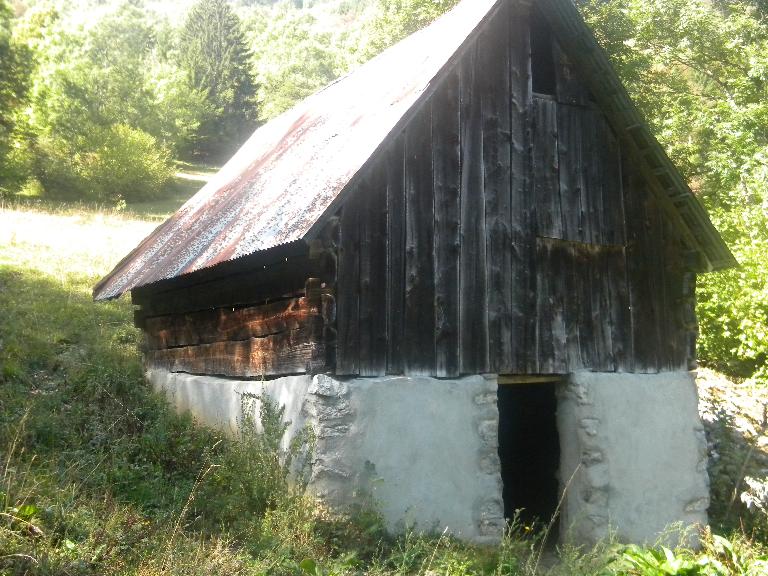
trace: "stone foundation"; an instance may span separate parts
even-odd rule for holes
[[[474,542],[495,543],[500,539],[504,524],[498,441],[498,412],[496,402],[497,379],[474,376],[451,381],[424,377],[397,377],[338,379],[323,375],[287,377],[263,382],[231,380],[151,370],[146,375],[157,391],[163,391],[177,409],[190,412],[202,423],[235,433],[241,413],[241,394],[266,394],[285,407],[285,418],[290,424],[284,443],[304,425],[312,426],[317,438],[309,488],[321,501],[339,510],[361,505],[374,505],[392,531],[400,531],[407,525],[421,531],[440,533],[446,529],[454,535]]]
[[[589,373],[574,373],[560,389],[557,415],[561,447],[561,487],[566,490],[561,516],[561,537],[581,543],[593,543],[613,533],[622,542],[653,543],[666,531],[666,541],[678,540],[681,532],[669,529],[676,524],[685,527],[706,525],[709,500],[706,442],[697,409],[697,393],[693,376],[686,372],[645,375]],[[689,544],[696,544],[696,531],[689,531],[686,538]]]
[[[240,419],[242,393],[266,394],[285,408],[285,419],[290,422],[284,444],[304,426],[312,426],[317,437],[309,488],[318,498],[336,509],[349,509],[357,505],[373,505],[379,510],[390,529],[396,532],[408,525],[420,530],[439,533],[446,529],[455,535],[474,542],[498,543],[504,524],[498,437],[497,378],[476,376],[444,381],[426,377],[393,377],[340,379],[324,375],[286,377],[263,382],[239,381],[151,370],[147,377],[179,410],[191,412],[202,423],[235,433]],[[672,524],[700,525],[707,524],[708,490],[706,443],[697,411],[697,397],[693,376],[683,372],[651,375],[576,373],[559,386],[557,418],[561,453],[561,537],[580,543],[592,543],[613,533],[624,542],[652,542]]]

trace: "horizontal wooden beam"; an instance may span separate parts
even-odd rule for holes
[[[159,316],[230,307],[239,307],[263,303],[267,301],[303,294],[307,278],[314,275],[316,263],[307,256],[296,256],[285,261],[270,265],[263,265],[250,271],[190,286],[163,292],[154,292],[147,288],[132,291],[132,304],[140,306],[144,317]]]
[[[322,338],[322,321],[319,319],[302,328],[268,336],[238,341],[221,342],[151,351],[147,352],[147,363],[150,367],[161,368],[174,372],[178,372],[246,378],[259,378],[293,374],[314,373],[322,371],[326,368],[326,357],[325,344]]]
[[[498,385],[511,385],[534,384],[559,383],[564,380],[564,376],[560,375],[532,375],[523,374],[519,375],[500,375],[498,378]]]
[[[237,309],[222,308],[185,314],[169,315],[148,318],[144,321],[149,350],[160,350],[169,348],[207,344],[224,341],[236,341],[258,338],[298,329],[321,315],[321,299],[303,297],[284,300],[264,305]]]

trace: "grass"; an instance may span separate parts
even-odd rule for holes
[[[530,575],[535,572],[553,574],[765,574],[766,547],[737,533],[728,541],[705,535],[705,551],[628,548],[607,543],[592,550],[560,549],[558,562],[539,562],[541,535],[517,526],[498,547],[484,548],[462,544],[444,535],[430,536],[410,533],[397,537],[387,535],[374,511],[362,511],[353,518],[338,518],[315,504],[286,480],[287,454],[280,453],[273,439],[282,434],[278,407],[263,417],[274,424],[263,434],[246,434],[236,443],[173,413],[144,383],[137,351],[140,335],[131,322],[131,306],[126,299],[94,305],[89,294],[94,283],[158,223],[129,212],[101,211],[93,207],[50,206],[0,207],[0,568],[2,575],[222,575],[463,574]],[[165,210],[147,207],[146,214]]]
[[[218,171],[218,167],[199,163],[195,164],[179,161],[175,162],[176,171],[174,176],[161,192],[160,197],[152,200],[123,203],[117,206],[88,202],[69,202],[43,197],[35,188],[29,195],[24,188],[19,193],[4,197],[0,194],[0,206],[6,209],[16,209],[28,211],[42,211],[47,213],[100,216],[111,216],[120,215],[139,220],[158,223],[163,221],[171,215],[201,188]]]

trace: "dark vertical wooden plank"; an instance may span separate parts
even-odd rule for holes
[[[624,188],[624,198],[626,209],[627,235],[627,259],[633,334],[633,350],[634,372],[641,373],[658,371],[658,363],[656,354],[658,337],[655,302],[656,298],[653,288],[653,269],[651,265],[649,253],[653,247],[648,238],[652,233],[648,211],[649,197],[641,176],[625,158],[623,165],[627,184]]]
[[[592,248],[592,259],[594,263],[595,285],[597,289],[593,294],[593,317],[596,342],[597,360],[598,364],[593,368],[605,372],[615,371],[614,345],[613,341],[614,327],[614,318],[612,314],[612,301],[613,275],[611,266],[612,262],[612,247],[604,246],[597,246]]]
[[[359,250],[360,190],[356,187],[351,192],[341,211],[340,226],[340,242],[338,262],[336,373],[340,375],[357,375],[359,371],[359,307],[360,267]]]
[[[359,306],[360,330],[360,359],[359,372],[361,376],[377,376],[385,374],[387,341],[386,328],[386,281],[387,247],[386,176],[384,163],[378,161],[371,169],[369,174],[364,180],[360,190],[362,206],[360,224],[360,298]]]
[[[649,291],[650,295],[648,304],[653,310],[653,325],[649,331],[652,338],[653,351],[656,361],[652,371],[660,371],[666,369],[670,362],[670,353],[669,346],[664,343],[668,340],[667,327],[668,318],[665,286],[666,282],[666,273],[664,263],[664,244],[662,215],[661,210],[656,200],[646,186],[646,219],[648,226],[644,244],[644,257],[648,270]]]
[[[625,154],[621,150],[620,159],[622,212],[623,216],[622,227],[624,235],[624,251],[623,264],[625,279],[624,296],[626,304],[626,313],[625,340],[626,346],[623,369],[627,372],[635,372],[636,361],[635,344],[635,329],[633,305],[633,272],[630,260],[634,249],[634,241],[630,232],[637,229],[637,220],[632,208],[633,204],[628,203],[628,195],[632,193],[632,169],[625,163]]]
[[[405,161],[404,134],[400,134],[385,152],[386,175],[387,231],[387,285],[386,296],[387,318],[387,374],[403,374],[403,353],[405,292],[405,184],[404,165]]]
[[[534,241],[536,214],[531,183],[531,126],[529,110],[531,100],[530,5],[519,2],[512,4],[510,12],[510,40],[509,51],[510,75],[511,185],[510,213],[512,290],[510,299],[511,311],[511,348],[510,355],[513,373],[532,373],[536,372],[534,348],[535,344],[535,316],[531,312],[535,309],[536,277],[536,253]]]
[[[511,189],[511,234],[513,243],[530,242],[534,235],[535,209],[532,199],[530,176],[531,150],[531,128],[529,110],[531,99],[530,24],[530,6],[525,3],[512,3],[509,17],[510,23],[509,61],[510,71],[510,107],[511,169],[510,173]]]
[[[533,144],[533,192],[536,203],[537,219],[537,233],[539,237],[563,238],[563,219],[561,201],[559,190],[559,174],[557,144],[557,102],[536,96],[533,100],[533,125],[532,130]]]
[[[664,273],[664,322],[666,334],[666,338],[662,345],[666,347],[668,351],[667,363],[666,368],[670,370],[687,370],[687,349],[683,315],[684,303],[684,264],[681,256],[681,244],[679,235],[666,217],[662,214],[662,221]]]
[[[539,284],[537,309],[538,323],[537,337],[538,365],[539,372],[543,374],[564,374],[567,370],[566,297],[566,288],[567,278],[565,271],[567,264],[567,253],[569,244],[561,240],[542,238],[539,242]]]
[[[459,354],[459,261],[461,241],[460,232],[460,197],[461,175],[460,119],[460,72],[456,70],[450,73],[433,97],[432,127],[435,210],[435,330],[436,372],[437,377],[454,377],[460,375]]]
[[[512,369],[511,358],[511,288],[512,280],[511,257],[511,191],[510,92],[509,37],[509,3],[504,3],[478,40],[478,65],[483,139],[483,187],[485,198],[485,229],[488,320],[489,371],[496,373],[510,373]]]
[[[584,161],[582,148],[584,111],[580,108],[561,104],[558,108],[558,146],[560,195],[563,213],[563,238],[574,241],[584,242],[582,205],[583,183],[583,171]]]
[[[405,301],[404,328],[404,350],[405,370],[408,375],[431,375],[435,372],[434,253],[434,191],[432,161],[431,106],[427,105],[412,119],[406,130],[406,162],[405,167],[406,199]]]
[[[559,175],[557,145],[557,105],[555,101],[535,96],[532,105],[532,180],[533,194],[536,206],[536,234],[541,238],[563,238],[563,219],[559,186]],[[536,310],[537,314],[536,343],[537,373],[555,373],[555,353],[552,329],[555,284],[551,268],[552,263],[548,251],[542,251],[541,246],[547,246],[539,241],[536,276]]]
[[[566,315],[567,301],[572,296],[567,292],[568,280],[566,273],[569,259],[568,249],[570,244],[566,242],[557,241],[553,256],[553,283],[554,287],[553,296],[553,320],[552,329],[554,353],[553,358],[553,373],[560,374],[567,374],[568,358]]]
[[[358,217],[359,243],[358,247],[359,277],[358,316],[358,368],[357,373],[362,376],[372,376],[371,363],[374,336],[372,328],[373,320],[373,305],[371,292],[373,267],[373,237],[374,233],[371,220],[371,208],[369,200],[371,195],[372,181],[370,173],[365,175],[356,186],[356,203],[359,207]]]
[[[617,246],[612,253],[609,265],[610,285],[610,294],[611,338],[613,349],[613,357],[616,370],[624,372],[631,371],[633,365],[629,359],[632,349],[631,331],[632,327],[628,288],[626,261],[626,251],[624,247]]]
[[[576,283],[578,290],[575,296],[578,301],[578,338],[580,349],[579,354],[584,368],[595,370],[599,363],[599,356],[597,350],[597,344],[594,326],[596,312],[593,307],[594,294],[599,288],[599,283],[595,277],[592,253],[586,245],[574,245],[574,267],[577,278]]]
[[[659,209],[655,215],[655,226],[658,231],[654,234],[656,253],[654,260],[655,282],[654,280],[655,295],[658,301],[659,311],[658,319],[659,325],[659,339],[657,343],[659,360],[658,369],[662,371],[673,370],[675,351],[675,337],[673,304],[670,300],[669,271],[668,267],[670,251],[668,244],[669,240],[664,216]]]
[[[582,357],[580,337],[580,327],[582,303],[582,294],[581,287],[583,283],[582,271],[577,264],[577,244],[570,243],[567,248],[567,255],[563,266],[560,272],[564,277],[565,300],[564,313],[565,341],[565,352],[566,372],[572,372],[584,369],[586,365]]]
[[[553,362],[554,351],[552,335],[552,324],[553,302],[551,281],[552,277],[551,262],[549,251],[549,245],[540,238],[537,244],[537,282],[535,314],[536,318],[536,336],[534,347],[536,359],[537,373],[546,374],[553,373]]]
[[[621,167],[621,150],[619,142],[602,113],[599,118],[599,129],[598,148],[602,154],[602,181],[603,241],[608,244],[623,245],[626,239]]]
[[[477,90],[477,46],[473,45],[466,52],[461,64],[461,161],[462,169],[461,192],[461,223],[462,239],[460,255],[461,292],[460,297],[460,332],[461,373],[486,373],[489,367],[488,348],[488,325],[486,279],[485,208],[483,189],[483,145],[480,95]]]
[[[603,179],[603,169],[602,165],[603,155],[600,149],[599,136],[599,131],[596,124],[602,120],[601,112],[593,110],[583,110],[584,118],[582,124],[583,175],[582,200],[582,218],[583,238],[585,242],[595,244],[603,243],[602,201]]]

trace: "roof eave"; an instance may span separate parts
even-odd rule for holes
[[[539,0],[542,12],[571,59],[578,64],[595,98],[619,137],[638,161],[656,196],[669,216],[677,223],[689,245],[700,253],[702,263],[697,271],[702,272],[721,270],[739,265],[737,261],[712,223],[707,213],[651,131],[645,119],[630,97],[607,56],[572,0]]]

